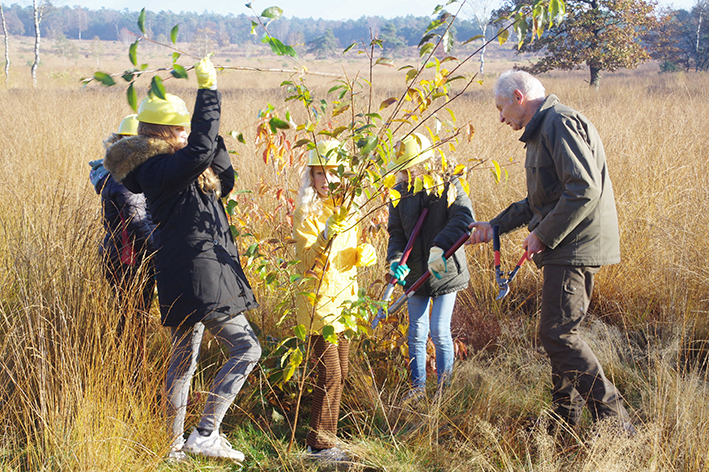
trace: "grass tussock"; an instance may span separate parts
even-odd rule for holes
[[[469,289],[460,293],[454,322],[460,355],[450,385],[439,393],[431,383],[426,401],[410,403],[401,401],[408,389],[404,346],[398,324],[383,325],[376,338],[361,340],[352,348],[352,369],[344,391],[340,441],[357,459],[350,471],[703,471],[709,469],[709,390],[707,362],[709,272],[703,256],[709,251],[705,230],[709,224],[709,157],[701,137],[708,135],[709,77],[699,74],[658,75],[651,67],[607,76],[598,91],[587,87],[580,72],[542,76],[548,91],[588,116],[601,133],[607,154],[619,212],[623,263],[600,270],[584,335],[612,380],[625,397],[639,433],[630,439],[585,416],[579,431],[563,430],[549,411],[549,363],[535,336],[542,276],[530,263],[524,266],[504,303],[495,302],[491,247],[467,248],[472,280]],[[130,304],[119,305],[102,274],[96,249],[101,235],[99,199],[88,182],[88,161],[102,157],[102,141],[129,111],[121,91],[95,87],[80,90],[69,81],[44,79],[40,88],[0,89],[1,147],[0,176],[0,350],[0,467],[4,470],[233,470],[228,464],[199,460],[178,467],[163,463],[168,441],[161,396],[170,342],[155,305],[143,324],[130,317],[120,339],[115,329],[122,315],[134,313]],[[287,258],[289,246],[269,246],[268,240],[288,238],[290,209],[275,192],[294,198],[300,172],[295,168],[277,176],[272,166],[265,164],[253,144],[258,110],[268,103],[282,106],[281,76],[251,73],[230,73],[219,76],[224,96],[222,132],[243,132],[246,146],[226,137],[238,174],[239,197],[238,214],[245,230],[237,242],[242,250],[256,242]],[[471,143],[461,143],[451,158],[470,167],[479,159],[487,160],[468,175],[476,218],[487,221],[510,202],[524,198],[524,150],[515,133],[498,124],[489,78],[452,104],[460,124],[471,122],[477,131]],[[313,471],[319,469],[300,454],[307,429],[308,394],[297,429],[295,448],[288,450],[295,391],[268,385],[264,371],[257,368],[225,420],[224,433],[248,458],[243,470]],[[261,328],[263,345],[285,335],[275,308],[285,294],[267,290],[255,273],[250,274],[262,306],[248,316]],[[186,420],[195,423],[212,375],[224,356],[215,342],[206,341]],[[377,96],[383,100],[404,88],[403,78],[387,70],[375,78]],[[503,263],[511,268],[520,255],[524,230],[502,238]],[[362,272],[362,285],[377,296],[385,266],[381,264]],[[192,103],[195,92],[185,84],[168,83],[168,89]],[[490,159],[499,162],[509,175],[498,184],[492,179]],[[382,257],[386,238],[383,230],[370,235]],[[317,77],[316,94],[325,94],[333,83]],[[359,68],[350,62],[330,67]]]

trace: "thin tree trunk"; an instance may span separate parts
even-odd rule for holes
[[[703,12],[700,8],[699,13],[698,22],[696,34],[696,44],[695,49],[696,59],[695,66],[696,64],[695,70],[699,72],[700,50],[701,28]]]
[[[600,85],[601,74],[601,70],[597,67],[593,66],[589,66],[590,70],[590,86],[592,86],[598,89]]]
[[[40,26],[42,14],[41,15],[42,6],[38,0],[33,0],[33,13],[35,33],[35,41],[34,54],[35,52],[34,62],[31,68],[31,73],[33,84],[36,88],[37,83],[36,78],[36,73],[40,60]]]
[[[1,3],[0,6],[0,17],[2,25],[2,29],[4,37],[5,53],[5,79],[6,87],[9,87],[9,72],[10,68],[9,45],[9,37],[3,10]]]
[[[483,27],[483,32],[482,36],[483,46],[481,50],[480,51],[480,73],[481,77],[483,76],[484,72],[484,58],[487,40],[486,37],[486,27],[487,26]]]

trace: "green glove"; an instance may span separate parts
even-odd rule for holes
[[[444,256],[444,251],[440,247],[434,246],[430,249],[428,263],[428,268],[431,273],[438,279],[442,278],[440,274],[441,272],[446,273],[447,271],[447,262]]]
[[[400,264],[400,260],[396,260],[391,262],[389,273],[391,276],[396,278],[399,285],[403,286],[407,283],[405,279],[410,272],[410,268],[405,264]]]
[[[204,89],[217,90],[217,82],[216,71],[208,55],[199,61],[194,67],[197,78],[199,88]]]

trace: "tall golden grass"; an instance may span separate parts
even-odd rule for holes
[[[469,289],[460,295],[455,319],[470,346],[469,357],[458,360],[451,386],[421,406],[400,404],[408,377],[400,351],[377,351],[377,338],[362,343],[352,354],[352,371],[343,398],[342,444],[361,459],[353,470],[447,471],[462,470],[607,471],[611,470],[702,471],[709,469],[709,396],[706,359],[708,273],[706,267],[709,190],[708,153],[702,139],[709,134],[709,77],[699,74],[659,75],[651,64],[637,71],[608,74],[598,91],[587,86],[582,73],[556,73],[541,77],[548,91],[589,117],[599,130],[606,149],[619,212],[623,263],[600,270],[585,335],[610,377],[625,396],[639,432],[634,438],[620,438],[585,419],[582,431],[550,436],[529,418],[554,422],[549,413],[549,365],[535,335],[541,277],[531,263],[524,267],[503,304],[495,301],[490,247],[468,248],[472,279]],[[101,271],[96,248],[101,235],[99,198],[88,182],[89,161],[103,156],[102,141],[129,111],[121,90],[93,87],[81,90],[73,78],[92,73],[90,65],[68,72],[60,67],[40,78],[40,88],[33,89],[13,75],[12,88],[0,89],[0,325],[0,466],[4,470],[170,470],[162,461],[168,443],[162,408],[162,387],[170,342],[154,305],[149,323],[145,363],[137,366],[132,328],[118,341],[114,332],[121,311]],[[274,190],[297,191],[297,170],[279,176],[263,162],[253,144],[258,111],[269,102],[283,110],[282,75],[232,72],[220,75],[219,85],[224,94],[222,132],[243,132],[247,145],[226,138],[239,176],[237,189],[255,192],[239,198],[241,214],[255,236],[239,239],[240,248],[273,234],[287,235],[287,208],[277,206]],[[484,221],[525,194],[523,164],[524,150],[515,133],[499,123],[491,94],[494,73],[451,105],[461,123],[471,122],[477,130],[471,143],[462,143],[452,158],[461,163],[488,160],[468,175],[476,217]],[[296,453],[286,454],[286,426],[267,402],[274,398],[257,368],[226,420],[224,431],[248,456],[245,470],[316,470]],[[251,273],[262,306],[249,315],[267,336],[284,336],[283,328],[276,328],[278,295],[267,291]],[[187,422],[194,423],[203,392],[223,354],[214,343],[206,344]],[[389,68],[375,77],[377,99],[402,93],[404,78]],[[503,263],[512,266],[520,255],[524,230],[503,238]],[[166,82],[167,90],[193,102],[194,83]],[[331,72],[361,68],[360,63],[316,63],[310,68]],[[228,465],[200,461],[175,469],[229,470]],[[499,184],[493,181],[490,160],[499,161],[510,175]],[[364,287],[385,273],[384,262],[362,274]],[[328,78],[308,78],[319,95],[333,85]],[[382,231],[375,242],[383,257],[386,238]],[[488,64],[497,73],[508,64]],[[308,426],[301,420],[299,438]]]

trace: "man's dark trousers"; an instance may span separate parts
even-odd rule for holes
[[[542,291],[541,317],[539,331],[541,341],[551,361],[553,390],[552,395],[555,412],[570,425],[577,425],[583,405],[587,403],[594,420],[610,417],[617,417],[623,424],[630,419],[616,388],[606,377],[598,360],[585,341],[580,337],[578,329],[585,316],[593,289],[594,277],[599,267],[579,267],[563,265],[545,265],[543,269],[544,279]]]

